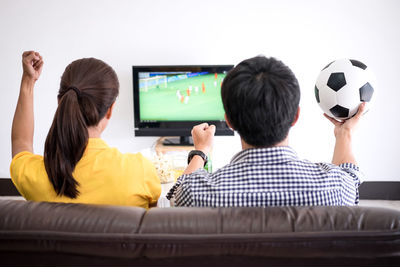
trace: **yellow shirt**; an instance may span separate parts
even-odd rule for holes
[[[76,199],[72,199],[64,196],[58,196],[49,180],[45,170],[43,156],[33,154],[30,152],[21,152],[15,155],[11,163],[10,170],[12,180],[18,190],[27,200],[56,202],[84,203],[118,205],[137,206],[147,208],[156,203],[160,195],[161,189],[160,182],[153,164],[139,153],[135,154],[129,153],[123,154],[114,148],[110,148],[102,139],[96,138],[89,138],[87,147],[81,159],[76,166],[72,175],[79,184],[78,189],[80,193]]]

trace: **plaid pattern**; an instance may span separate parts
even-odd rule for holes
[[[362,174],[356,165],[349,163],[342,164],[338,166],[326,163],[315,163],[299,159],[293,149],[289,147],[273,147],[271,148],[260,148],[243,150],[234,156],[231,163],[211,174],[202,169],[197,170],[191,174],[180,176],[167,195],[167,199],[175,198],[175,206],[198,206],[217,207],[240,206],[281,206],[342,205],[353,205],[359,203],[358,188]]]

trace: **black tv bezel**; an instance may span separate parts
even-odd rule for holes
[[[133,91],[134,115],[134,130],[135,136],[191,136],[191,129],[196,125],[203,122],[216,125],[216,135],[223,136],[229,136],[234,135],[234,132],[229,128],[224,120],[220,121],[176,121],[154,122],[141,122],[140,119],[139,86],[139,81],[138,72],[147,72],[190,71],[195,72],[208,71],[212,73],[215,72],[219,73],[224,71],[228,71],[233,68],[233,65],[154,65],[148,66],[140,65],[142,66],[132,65]]]

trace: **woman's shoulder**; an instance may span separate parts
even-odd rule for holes
[[[15,155],[12,160],[10,166],[10,175],[13,182],[20,194],[28,199],[39,199],[35,193],[40,191],[41,192],[49,187],[50,185],[44,166],[43,156],[35,154],[26,150]]]
[[[33,153],[29,151],[23,151],[21,152],[20,152],[13,157],[10,165],[10,169],[11,169],[24,165],[36,163],[43,164],[43,156],[36,154]]]

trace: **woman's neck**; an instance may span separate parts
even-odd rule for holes
[[[103,131],[104,131],[108,124],[109,118],[103,117],[96,126],[91,126],[87,128],[88,130],[89,139],[90,138],[100,138]]]
[[[98,131],[100,130],[96,127],[88,127],[88,132],[89,138],[100,138],[101,136],[102,131]]]

